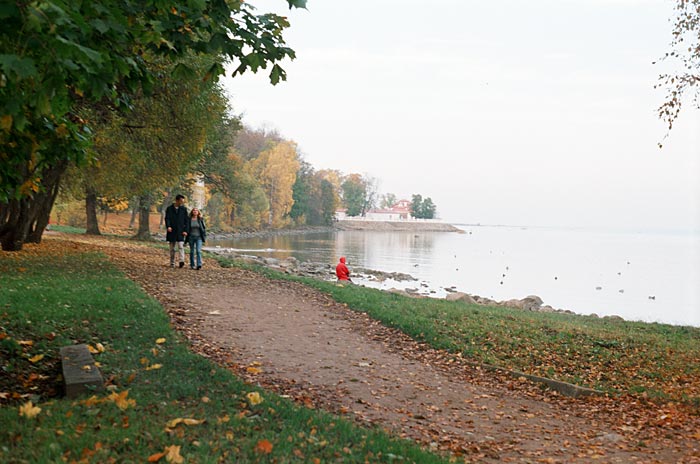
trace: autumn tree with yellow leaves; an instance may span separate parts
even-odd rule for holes
[[[262,187],[268,199],[268,210],[264,213],[267,217],[266,222],[268,227],[277,228],[286,225],[290,222],[289,213],[293,205],[293,193],[292,188],[296,180],[296,174],[300,164],[298,157],[296,144],[289,141],[281,141],[262,153],[250,163],[250,170]]]

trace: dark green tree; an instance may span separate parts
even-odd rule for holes
[[[55,198],[62,175],[71,162],[84,162],[93,133],[89,122],[81,118],[79,110],[82,106],[104,101],[116,107],[130,106],[129,95],[142,88],[147,94],[162,76],[148,69],[147,56],[182,57],[189,53],[219,56],[235,64],[234,75],[250,70],[254,72],[271,64],[270,79],[273,84],[285,79],[285,72],[277,63],[285,58],[294,58],[294,51],[285,46],[282,33],[289,24],[286,18],[272,14],[256,14],[254,8],[244,1],[158,0],[103,0],[96,1],[44,0],[4,2],[0,7],[0,111],[0,240],[3,250],[19,250],[27,239],[39,242]],[[205,74],[204,79],[215,79],[225,71],[222,62],[216,61]],[[180,62],[173,70],[175,77],[195,74],[186,62]],[[305,0],[286,0],[290,6],[305,7]]]
[[[415,218],[422,218],[423,211],[422,210],[423,200],[421,194],[413,194],[411,203],[410,208],[411,215]]]
[[[341,185],[342,197],[343,203],[347,211],[347,216],[359,216],[364,215],[365,211],[367,191],[366,186],[362,178],[359,174],[349,174]]]

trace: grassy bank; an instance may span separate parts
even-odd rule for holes
[[[444,462],[440,457],[425,452],[408,442],[392,438],[379,431],[363,429],[337,417],[297,406],[287,400],[244,383],[228,371],[189,351],[183,339],[170,328],[168,319],[161,306],[120,273],[100,254],[86,253],[55,242],[48,246],[27,246],[23,253],[0,253],[0,422],[0,462],[147,462],[183,462],[198,463],[229,462],[421,462]],[[76,343],[91,344],[110,390],[77,400],[60,399],[57,383],[59,347]]]
[[[538,313],[500,307],[488,307],[428,298],[417,299],[357,286],[339,286],[334,283],[291,276],[260,267],[247,266],[273,278],[297,280],[331,295],[336,301],[347,304],[350,308],[364,312],[387,325],[400,329],[417,340],[427,342],[434,347],[451,351],[474,361],[599,389],[667,400],[682,401],[700,407],[700,328],[633,322],[557,313]],[[224,265],[246,266],[220,257]]]

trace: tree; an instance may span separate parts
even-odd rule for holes
[[[411,216],[417,219],[434,219],[436,211],[436,206],[430,197],[423,199],[421,194],[417,194],[412,195],[412,200],[410,208],[411,212]]]
[[[411,203],[410,208],[411,216],[415,218],[422,218],[422,208],[423,202],[422,195],[418,194],[413,194]]]
[[[436,211],[436,206],[430,197],[424,199],[422,207],[422,219],[434,219]]]
[[[335,194],[333,185],[328,180],[320,179],[321,191],[321,212],[322,224],[328,225],[332,224],[335,216],[336,204]]]
[[[294,58],[294,51],[285,46],[281,32],[290,25],[286,18],[272,14],[255,15],[253,7],[242,1],[175,0],[168,2],[152,0],[125,0],[75,1],[56,0],[33,2],[5,2],[0,9],[3,26],[0,32],[0,215],[0,241],[4,250],[19,250],[28,238],[39,241],[55,198],[62,175],[70,163],[86,161],[92,133],[89,122],[80,117],[77,110],[84,104],[106,101],[117,107],[129,107],[128,95],[141,88],[148,92],[162,76],[149,70],[144,57],[149,55],[179,58],[191,51],[197,54],[220,55],[235,63],[234,76],[249,70],[255,72],[271,63],[270,80],[274,84],[286,78],[285,72],[277,63],[285,58]],[[224,72],[223,64],[217,60],[206,73],[206,78],[215,79]],[[195,74],[187,63],[181,62],[172,70],[177,77]],[[290,7],[305,7],[305,0],[286,0]]]
[[[266,194],[269,204],[267,223],[269,227],[280,227],[285,225],[285,220],[293,205],[293,192],[292,188],[296,180],[296,174],[299,168],[299,163],[295,143],[287,141],[282,141],[265,151],[257,158],[250,162],[252,172],[261,185]]]
[[[380,200],[380,207],[385,209],[390,208],[396,204],[397,202],[397,198],[395,194],[392,193],[389,193],[381,195]]]
[[[675,10],[676,14],[672,34],[673,38],[670,45],[672,50],[665,55],[662,60],[670,59],[680,61],[681,69],[676,72],[661,74],[659,78],[659,83],[655,87],[665,87],[667,94],[664,102],[658,109],[659,118],[666,122],[670,131],[681,110],[684,96],[690,92],[695,107],[700,109],[700,0],[676,0]]]
[[[296,180],[293,186],[293,205],[288,215],[298,224],[301,224],[314,222],[312,218],[314,214],[312,207],[312,196],[314,188],[314,171],[312,166],[308,162],[301,160],[299,166],[299,168],[296,174]]]
[[[359,216],[364,215],[365,211],[364,209],[366,196],[367,192],[365,183],[360,174],[351,174],[346,177],[341,186],[343,203],[347,211],[347,216]]]
[[[99,168],[93,166],[93,171],[97,171],[96,179],[102,182],[92,182],[95,191],[105,187],[112,195],[122,196],[135,195],[139,197],[139,228],[136,235],[142,239],[150,239],[149,218],[152,206],[164,199],[162,191],[172,192],[172,185],[186,185],[194,182],[191,174],[204,155],[208,140],[218,133],[217,129],[229,108],[222,90],[212,81],[203,81],[189,77],[175,78],[170,70],[180,64],[166,58],[156,59],[149,66],[149,71],[163,75],[149,94],[137,93],[132,96],[132,108],[128,113],[114,112],[106,124],[100,125],[94,145],[96,157],[100,162]],[[188,61],[192,67],[200,66],[207,61],[191,57]],[[115,185],[114,179],[120,179]]]

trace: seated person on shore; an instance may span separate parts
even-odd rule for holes
[[[348,268],[345,263],[346,263],[346,258],[341,256],[339,262],[336,268],[336,274],[339,282],[352,282],[350,278],[350,272]]]

